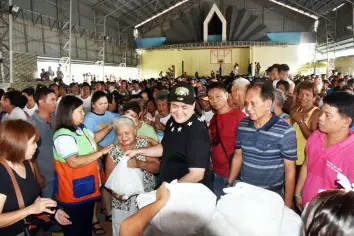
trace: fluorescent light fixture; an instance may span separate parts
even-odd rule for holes
[[[19,10],[19,6],[15,5],[10,5],[9,7],[9,11],[12,12],[17,13]]]
[[[173,6],[172,6],[169,8],[165,10],[160,13],[159,13],[148,19],[142,22],[135,26],[135,28],[137,28],[156,18],[163,14],[164,14],[169,11],[189,1],[190,0],[184,0],[180,2],[179,2]]]
[[[337,10],[345,4],[346,3],[343,3],[333,9],[332,11],[336,11]]]
[[[314,30],[316,33],[318,28],[319,22],[318,18],[315,22],[314,26]]]
[[[314,19],[317,20],[319,17],[316,16],[304,11],[294,7],[288,5],[278,1],[274,0],[268,0],[270,1],[277,4],[292,10],[304,15],[305,15]]]

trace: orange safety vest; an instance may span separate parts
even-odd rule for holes
[[[54,157],[55,173],[54,177],[55,183],[54,192],[59,203],[64,204],[78,204],[89,201],[99,199],[100,197],[100,193],[99,189],[101,184],[100,169],[97,160],[91,163],[82,167],[77,168],[73,168],[68,165],[66,161],[66,157],[61,156],[53,146]],[[88,130],[84,127],[79,129],[75,132],[73,132],[68,129],[63,128],[56,131],[53,137],[54,141],[57,137],[65,135],[73,137],[78,145],[78,152],[71,155],[87,155],[97,151],[97,144],[89,134]]]

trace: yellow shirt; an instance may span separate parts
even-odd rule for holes
[[[296,162],[296,165],[302,165],[304,161],[305,157],[305,148],[307,140],[302,133],[300,126],[295,122],[293,126],[294,129],[296,133],[297,143],[297,152],[298,158]],[[318,109],[319,108],[315,107],[308,113],[308,118],[304,120],[303,120],[308,127],[310,127],[309,121],[314,111]],[[302,108],[298,108],[297,111],[298,111]]]

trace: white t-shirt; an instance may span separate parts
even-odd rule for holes
[[[80,96],[77,97],[79,98],[83,101],[83,105],[85,114],[88,114],[91,110],[91,95],[89,96],[85,99],[84,99]]]
[[[141,91],[141,89],[140,89],[137,91],[135,91],[134,88],[131,92],[132,95],[138,95]]]
[[[27,106],[24,107],[23,111],[25,112],[30,116],[32,116],[34,112],[38,109],[38,105],[36,103],[35,106],[32,108],[31,109],[27,108]]]
[[[78,155],[79,151],[79,148],[74,138],[75,137],[73,137],[69,135],[59,135],[54,141],[54,146],[57,152],[65,159],[74,155]],[[79,129],[76,131],[79,135],[83,135],[83,131],[80,129]],[[94,138],[94,134],[89,130],[87,130],[89,134],[92,138]],[[96,144],[92,144],[95,145],[93,149],[97,150],[97,148]]]
[[[3,116],[2,121],[3,122],[8,121],[6,120],[11,120],[18,119],[27,120],[27,117],[25,113],[21,108],[17,107],[16,107],[10,112],[12,113],[7,113]]]
[[[166,125],[166,124],[170,118],[171,116],[171,114],[167,115],[166,117],[162,117],[160,118],[160,122],[165,125]]]
[[[207,124],[208,128],[209,127],[210,121],[212,118],[214,114],[212,110],[211,110],[207,112],[206,113],[203,109],[202,111],[202,115],[205,117],[205,120]]]
[[[289,87],[291,87],[295,86],[294,82],[291,80],[289,79],[285,80],[289,83]],[[273,85],[275,89],[276,87],[276,86],[279,80],[275,80],[274,82],[273,80]]]

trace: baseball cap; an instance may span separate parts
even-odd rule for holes
[[[181,102],[186,104],[193,105],[196,100],[195,97],[195,92],[193,86],[185,82],[180,82],[176,84],[172,89],[169,96],[169,101],[172,102]]]

